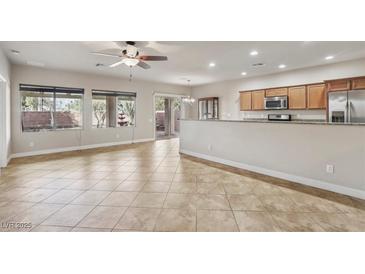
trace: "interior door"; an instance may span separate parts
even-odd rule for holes
[[[365,123],[365,90],[354,90],[348,92],[348,96],[349,108],[348,113],[349,111],[349,122],[356,123]]]
[[[5,167],[7,163],[6,146],[6,95],[6,82],[2,81],[0,77],[0,168]],[[1,175],[1,171],[0,169],[0,173]]]

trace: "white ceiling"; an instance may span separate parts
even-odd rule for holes
[[[320,42],[309,41],[305,42],[137,42],[141,54],[160,55],[167,55],[169,59],[165,62],[148,62],[152,69],[146,70],[135,66],[132,71],[134,78],[174,84],[187,85],[187,79],[191,79],[191,85],[197,85],[232,79],[237,79],[281,72],[296,69],[361,58],[365,58],[365,42]],[[26,64],[30,62],[43,63],[45,68],[52,68],[124,77],[129,77],[129,68],[124,65],[113,68],[107,66],[119,60],[113,57],[97,56],[88,54],[92,51],[98,51],[119,52],[121,48],[114,42],[100,42],[0,42],[0,44],[12,63],[17,64]],[[265,67],[253,68],[252,64],[261,62],[266,63]],[[256,57],[250,55],[251,50],[255,50],[259,53]],[[327,55],[334,55],[334,60],[324,60]],[[278,69],[278,64],[286,64],[286,69]],[[19,55],[12,54],[11,50],[21,51]],[[103,63],[105,67],[96,67],[96,63]],[[215,67],[209,67],[209,62],[215,62]],[[247,76],[241,76],[241,72],[247,72]]]

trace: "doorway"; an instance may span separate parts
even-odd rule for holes
[[[1,75],[0,76],[0,168],[5,167],[6,167],[7,163],[7,156],[6,141],[7,133],[6,135],[7,130],[6,125],[6,118],[7,112],[6,114],[7,109],[6,105],[7,103],[6,88],[6,83],[3,79]],[[1,175],[1,171],[0,169],[0,173]]]
[[[180,122],[182,110],[182,99],[180,96],[156,95],[155,98],[155,139],[158,140],[165,139],[178,138],[180,130]]]

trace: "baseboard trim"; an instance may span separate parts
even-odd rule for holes
[[[107,147],[128,144],[145,142],[154,141],[154,139],[152,138],[147,138],[145,139],[139,139],[135,140],[132,142],[131,140],[118,142],[114,142],[106,143],[96,144],[77,146],[68,147],[52,149],[34,151],[17,153],[11,155],[9,161],[14,158],[42,155],[56,153],[66,152],[89,149]]]
[[[180,149],[180,152],[184,154],[214,162],[238,168],[247,170],[266,175],[286,180],[291,181],[305,185],[322,189],[354,197],[362,199],[365,199],[365,191],[360,190],[346,187],[314,179],[304,177],[281,172],[260,167],[247,164],[224,159],[217,157],[199,153],[183,149]]]

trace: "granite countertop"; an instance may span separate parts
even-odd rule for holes
[[[238,122],[259,123],[270,123],[291,124],[305,124],[322,125],[351,126],[365,126],[365,123],[331,123],[324,120],[301,120],[281,121],[270,121],[266,119],[252,119],[232,120],[221,120],[223,119],[215,120],[208,120],[188,119],[182,119],[180,120],[191,121],[200,121],[215,122]]]

